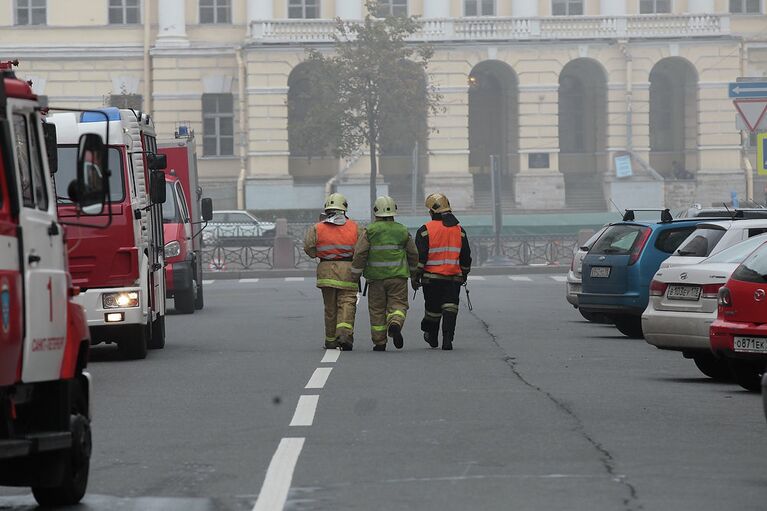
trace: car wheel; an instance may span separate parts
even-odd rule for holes
[[[134,360],[142,359],[146,358],[150,333],[150,324],[145,325],[133,325],[129,328],[126,328],[127,334],[118,343],[118,349],[124,358]]]
[[[704,375],[717,380],[731,380],[731,375],[729,369],[725,360],[714,357],[713,354],[707,353],[693,355],[693,360],[696,366]]]
[[[195,301],[196,299],[194,286],[190,285],[188,289],[184,291],[176,291],[174,295],[174,307],[176,311],[182,314],[192,314],[195,310]]]
[[[728,359],[728,364],[733,380],[744,389],[753,392],[761,392],[761,377],[764,372],[764,365],[748,361],[736,359]]]
[[[202,281],[199,281],[196,287],[197,291],[195,301],[195,309],[200,310],[204,308],[204,301],[203,286]]]
[[[583,318],[590,322],[600,324],[612,324],[612,320],[607,316],[603,314],[596,312],[588,312],[581,309],[577,309]]]
[[[153,322],[152,329],[152,334],[148,346],[149,349],[163,349],[165,346],[165,316],[160,316]]]
[[[630,338],[636,339],[640,339],[644,338],[640,316],[621,315],[614,318],[614,323],[616,327],[621,333]]]

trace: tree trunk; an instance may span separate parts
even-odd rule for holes
[[[375,116],[368,106],[368,127],[369,131],[368,136],[368,142],[370,153],[370,183],[369,187],[370,195],[370,202],[371,220],[374,220],[373,205],[377,197],[377,174],[378,170],[377,149],[377,138],[376,121]]]

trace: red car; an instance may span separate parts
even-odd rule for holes
[[[726,358],[734,380],[744,388],[753,391],[761,391],[761,379],[767,364],[767,246],[763,245],[747,258],[734,272],[727,283],[719,292],[718,316],[712,325],[710,331],[711,348],[716,355]]]

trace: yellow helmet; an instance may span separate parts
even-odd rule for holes
[[[397,210],[397,206],[393,198],[386,196],[382,196],[377,198],[375,202],[373,207],[374,215],[381,218],[388,217],[395,217]]]
[[[348,204],[345,196],[339,193],[331,193],[327,198],[324,205],[324,210],[337,210],[346,212],[348,209]]]
[[[425,206],[430,212],[435,213],[442,213],[451,212],[451,207],[447,197],[441,193],[433,193],[426,197]]]

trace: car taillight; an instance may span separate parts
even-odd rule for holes
[[[716,284],[707,284],[703,286],[702,291],[702,297],[710,299],[718,299],[718,294],[720,290],[724,284],[720,283]]]
[[[661,282],[656,280],[652,280],[650,286],[650,296],[657,296],[661,297],[665,295],[668,285],[667,283]]]
[[[632,265],[637,262],[652,232],[652,230],[648,228],[644,228],[640,236],[635,242],[630,253],[630,257],[628,265]]]
[[[732,297],[731,293],[729,289],[725,287],[721,287],[718,292],[718,303],[719,307],[727,308],[732,307],[733,303],[732,301]]]

